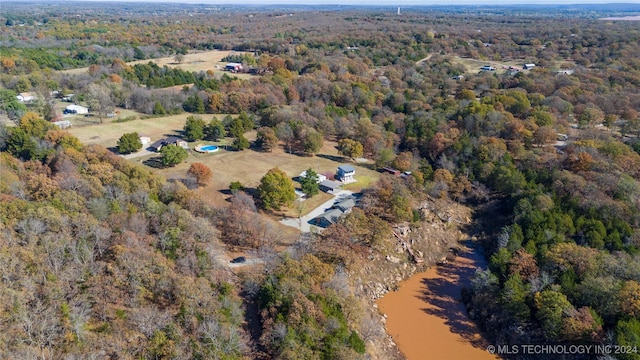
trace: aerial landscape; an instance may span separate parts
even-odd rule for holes
[[[377,360],[538,359],[640,359],[640,18],[640,3],[513,4],[421,3],[340,4],[247,2],[238,4],[159,2],[2,0],[0,10],[0,359],[373,359]]]

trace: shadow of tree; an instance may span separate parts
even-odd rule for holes
[[[165,168],[165,165],[163,164],[160,156],[156,157],[154,157],[144,160],[142,163],[147,166],[154,168],[161,169]]]
[[[480,331],[469,317],[467,310],[462,300],[462,289],[469,286],[477,268],[476,263],[482,255],[474,252],[479,250],[465,247],[459,252],[458,256],[453,262],[437,267],[438,278],[426,278],[421,281],[425,288],[418,297],[423,301],[433,306],[421,309],[426,313],[444,319],[451,332],[457,334],[474,346],[480,348],[485,348],[487,344],[486,340],[480,335]]]
[[[353,162],[346,158],[345,157],[332,155],[324,154],[317,154],[316,156],[336,162],[347,162],[351,163]]]

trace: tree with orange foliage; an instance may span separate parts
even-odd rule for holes
[[[119,75],[115,74],[111,74],[110,76],[109,74],[109,81],[113,83],[120,84],[122,83],[122,79]]]
[[[627,315],[632,317],[636,317],[640,315],[640,285],[637,281],[630,280],[626,281],[620,291],[620,301],[622,312]]]
[[[3,58],[0,60],[0,64],[5,71],[9,72],[15,68],[15,62],[13,59],[9,58]]]
[[[410,152],[402,152],[397,156],[393,163],[394,167],[401,171],[405,171],[410,169],[412,160],[414,155]]]
[[[567,159],[569,164],[570,169],[576,172],[588,171],[591,167],[594,161],[593,157],[587,152],[582,151],[580,152],[571,154]]]
[[[204,186],[208,184],[212,178],[212,174],[211,169],[202,163],[196,162],[197,163],[192,163],[187,173],[190,177],[191,176],[195,178],[199,186]]]

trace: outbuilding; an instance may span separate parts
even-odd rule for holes
[[[335,192],[339,191],[339,190],[342,185],[341,183],[329,180],[325,180],[319,183],[319,189],[324,192],[332,194]]]
[[[323,181],[327,180],[327,178],[325,175],[317,173],[316,180],[317,183],[321,183]],[[307,172],[306,170],[304,171],[298,175],[298,180],[300,181],[307,176]]]
[[[225,70],[233,72],[237,72],[242,71],[243,68],[241,63],[235,63],[231,62],[233,63],[229,63],[225,66]]]
[[[66,129],[72,126],[71,122],[67,120],[62,120],[64,121],[56,121],[51,123],[61,129]]]
[[[73,104],[66,107],[63,113],[68,114],[87,114],[89,113],[89,109],[85,107],[78,105]]]
[[[23,92],[16,96],[17,100],[22,103],[29,103],[35,100],[37,98],[36,97],[33,93],[29,92]]]
[[[523,69],[527,70],[536,67],[536,65],[532,63],[527,63],[529,64],[524,64]]]
[[[151,142],[151,138],[149,136],[145,135],[139,135],[139,139],[143,146],[144,146],[150,143]]]

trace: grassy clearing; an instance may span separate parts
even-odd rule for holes
[[[145,119],[141,119],[118,123],[116,122],[106,123],[114,119],[105,119],[105,124],[96,124],[100,120],[96,117],[88,118],[86,126],[78,126],[70,128],[69,132],[80,139],[84,144],[98,144],[107,147],[112,147],[116,145],[118,140],[124,133],[137,132],[149,136],[153,142],[169,135],[178,135],[184,126],[187,117],[194,114],[184,113],[177,115]],[[226,115],[215,114],[217,115],[195,115],[201,117],[207,122],[211,120],[214,116],[221,119]],[[80,120],[72,120],[75,126],[77,121],[82,121],[82,115],[80,115]],[[120,118],[124,117],[124,113],[121,112]]]
[[[342,189],[349,190],[355,192],[360,192],[362,189],[370,187],[377,182],[381,175],[377,172],[373,171],[373,174],[369,173],[370,172],[357,171],[355,177],[357,182],[352,183],[344,185]]]
[[[340,164],[351,163],[356,169],[356,178],[358,182],[346,185],[345,189],[358,191],[371,185],[379,179],[380,174],[370,168],[371,164],[354,164],[338,155],[336,148],[337,142],[327,141],[316,156],[300,156],[286,153],[281,146],[270,152],[262,152],[253,150],[235,151],[224,149],[232,143],[232,139],[228,138],[218,142],[198,141],[188,144],[192,149],[199,144],[212,144],[220,147],[219,151],[212,153],[200,153],[192,151],[185,162],[174,167],[162,169],[151,168],[153,172],[168,179],[184,179],[191,163],[200,162],[208,166],[213,172],[212,182],[208,186],[195,190],[201,195],[211,200],[219,206],[227,206],[230,195],[227,190],[231,182],[238,181],[251,190],[257,187],[261,178],[272,168],[278,167],[292,178],[308,168],[312,168],[318,173],[332,175]],[[72,127],[68,131],[86,144],[96,144],[107,147],[114,147],[123,133],[137,132],[151,137],[152,142],[169,135],[179,135],[188,117],[193,114],[185,113],[178,115],[117,123],[96,124],[92,126]],[[307,213],[316,206],[329,199],[325,193],[306,200],[303,211]],[[129,160],[144,164],[145,161],[158,156],[156,153]],[[298,216],[297,209],[285,209],[287,216]],[[253,131],[244,135],[252,142],[255,138],[257,132]],[[210,114],[201,117],[207,121],[211,119]],[[221,120],[226,114],[215,114]]]
[[[334,173],[339,165],[345,162],[342,157],[338,156],[335,142],[325,141],[325,144],[317,156],[299,156],[286,153],[281,147],[275,149],[271,152],[261,152],[252,150],[234,151],[221,149],[217,152],[208,154],[192,152],[187,160],[183,163],[171,168],[161,169],[152,169],[152,171],[168,179],[183,179],[191,163],[200,162],[208,166],[213,171],[213,178],[210,184],[195,191],[201,195],[209,199],[219,206],[226,206],[230,197],[228,190],[229,184],[234,181],[240,181],[249,191],[256,190],[260,180],[271,168],[278,167],[292,178],[308,168],[312,168],[319,173]],[[362,165],[354,164],[356,171],[356,179],[366,179],[366,183],[371,184],[379,178],[379,173],[369,169]],[[325,195],[317,195],[305,202],[303,211],[309,212],[312,208],[312,204],[323,199]],[[282,213],[298,216],[297,210],[293,205],[291,209],[284,209]],[[147,159],[158,155],[151,155],[146,157],[130,160],[143,162]],[[255,138],[255,131],[245,135],[250,139]],[[349,184],[356,190],[357,183]],[[198,143],[211,143],[199,141]],[[194,143],[189,146],[198,145]]]
[[[302,202],[296,202],[291,208],[285,209],[279,213],[284,217],[290,217],[295,218],[306,215],[323,203],[333,198],[333,195],[328,194],[321,191],[318,194],[311,197]]]
[[[466,58],[455,56],[454,61],[459,64],[466,66],[466,74],[476,74],[480,72],[480,68],[485,65],[493,66],[496,70],[495,72],[499,74],[503,73],[507,71],[508,67],[512,66],[522,68],[525,61],[523,60],[499,61],[486,60]]]
[[[496,69],[495,73],[502,74],[507,72],[509,67],[515,67],[526,72],[529,70],[522,70],[523,65],[527,62],[523,59],[519,59],[506,61],[499,61],[465,58],[463,58],[455,55],[454,61],[459,64],[466,66],[466,74],[476,74],[480,72],[480,67],[487,65],[493,66]],[[548,68],[555,69],[571,69],[575,67],[575,61],[571,60],[558,60],[551,66]]]
[[[165,65],[171,68],[178,68],[187,71],[196,72],[212,70],[217,76],[221,76],[226,72],[222,71],[226,63],[221,60],[227,56],[233,54],[243,54],[243,52],[231,51],[227,51],[211,50],[213,51],[195,52],[185,55],[182,63],[177,63],[173,56],[153,59],[139,60],[126,63],[132,65],[143,63],[145,64],[151,61],[157,64],[161,67]],[[88,72],[88,67],[60,71],[61,73],[70,74],[82,74]],[[236,76],[242,79],[251,78],[253,75],[245,74],[235,74],[227,73],[231,76]]]

